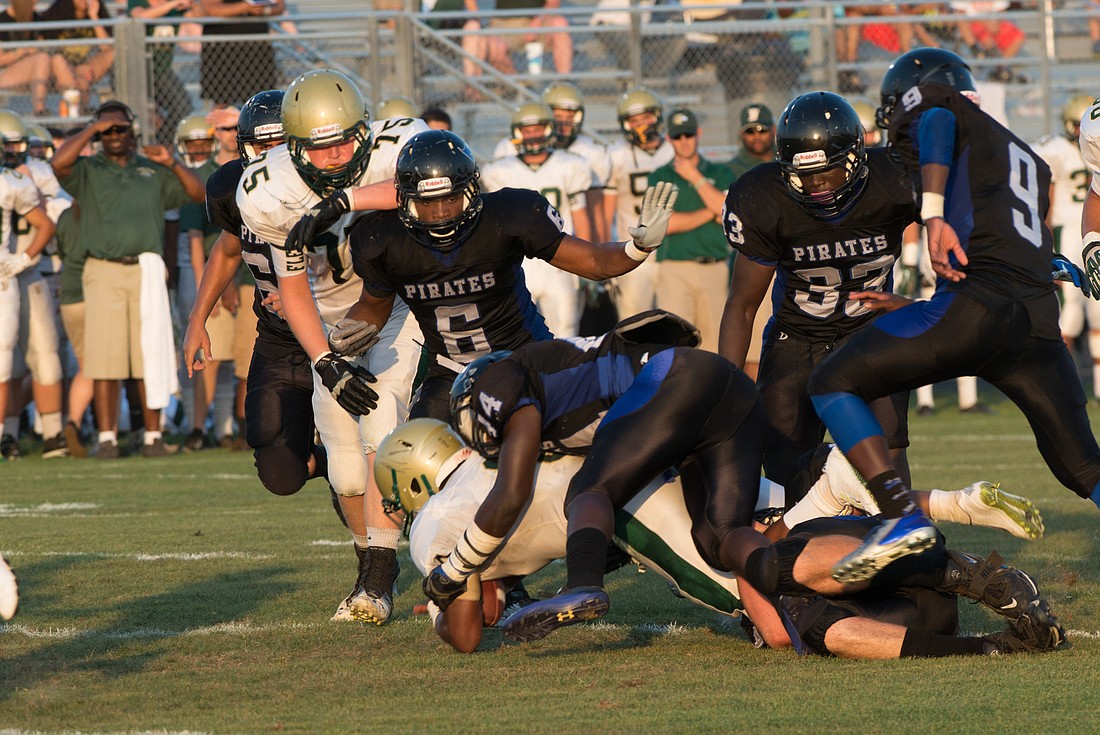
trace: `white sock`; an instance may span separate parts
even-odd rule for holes
[[[147,446],[152,445],[158,440],[162,439],[162,433],[159,431],[151,431],[145,430],[143,438],[143,444]]]
[[[113,443],[117,443],[117,435],[115,431],[102,431],[98,433],[98,440],[99,444],[103,444],[107,442]]]
[[[368,527],[367,532],[368,543],[370,547],[397,549],[401,534],[400,529]]]
[[[41,414],[42,431],[41,432],[43,437],[48,439],[58,436],[62,430],[62,424],[61,411]]]
[[[360,549],[364,549],[368,548],[370,544],[368,535],[362,535],[352,532],[353,541],[355,546]]]
[[[934,489],[930,491],[929,504],[929,510],[930,518],[935,521],[950,521],[965,524],[971,524],[970,515],[963,511],[959,504],[959,493]]]

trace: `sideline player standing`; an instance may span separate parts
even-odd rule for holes
[[[1058,332],[1058,304],[1051,277],[1052,240],[1044,221],[1049,205],[1050,170],[1026,144],[977,107],[971,70],[959,56],[941,49],[921,48],[897,57],[883,79],[878,119],[921,193],[921,218],[926,225],[930,259],[939,278],[934,298],[899,308],[890,295],[859,291],[849,297],[887,312],[855,336],[812,374],[809,390],[818,413],[846,456],[864,477],[885,518],[861,545],[835,567],[834,577],[842,582],[868,579],[896,558],[925,549],[935,541],[936,529],[912,503],[907,484],[890,461],[883,431],[866,402],[880,396],[963,375],[978,375],[999,389],[1023,411],[1034,431],[1038,449],[1060,483],[1100,505],[1100,453],[1085,410],[1086,401],[1073,361]]]

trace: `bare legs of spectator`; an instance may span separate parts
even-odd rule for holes
[[[567,31],[569,24],[564,16],[554,15],[534,17],[531,28],[561,29],[548,33],[530,37],[524,40],[534,41],[539,39],[548,47],[551,52],[556,71],[560,74],[567,74],[572,72],[573,52],[573,44],[571,35]]]
[[[115,55],[114,49],[103,47],[93,55],[83,64],[73,67],[63,55],[55,54],[50,57],[50,73],[55,81],[55,85],[58,90],[76,89],[80,91],[81,95],[80,105],[82,110],[87,110],[89,103],[89,95],[92,85],[104,77],[112,68]]]
[[[50,72],[50,56],[44,52],[37,52],[30,49],[20,49],[27,53],[0,69],[0,88],[7,89],[29,89],[31,94],[33,114],[37,116],[43,115],[47,112],[46,105],[47,84]]]

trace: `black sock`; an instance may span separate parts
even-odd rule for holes
[[[608,537],[596,528],[582,528],[567,537],[566,551],[567,573],[567,587],[596,586],[602,587],[607,555]]]
[[[901,646],[900,657],[943,657],[959,655],[985,655],[985,643],[983,639],[978,637],[960,637],[907,630]]]
[[[890,470],[868,480],[867,487],[878,506],[882,515],[887,518],[898,518],[915,508],[906,483],[900,477],[895,470]]]

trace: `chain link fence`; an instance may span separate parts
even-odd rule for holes
[[[40,110],[30,85],[1,89],[2,103],[35,122],[63,126],[81,121],[104,97],[118,96],[136,109],[146,141],[171,142],[177,121],[190,112],[243,101],[261,88],[284,87],[299,73],[324,66],[346,72],[360,84],[372,110],[390,96],[406,96],[421,106],[443,106],[453,117],[456,129],[483,156],[507,133],[511,108],[538,95],[549,82],[563,80],[576,84],[587,97],[586,131],[610,141],[619,136],[614,103],[623,89],[644,84],[669,106],[687,104],[701,116],[706,148],[723,152],[736,146],[740,107],[760,101],[778,112],[793,95],[811,89],[831,89],[877,101],[877,89],[887,65],[908,44],[932,43],[957,51],[970,62],[993,108],[1025,139],[1060,130],[1060,107],[1067,98],[1080,92],[1098,93],[1090,20],[1100,24],[1100,7],[1085,0],[1010,3],[1008,9],[965,15],[947,13],[948,5],[981,7],[981,3],[893,3],[777,2],[683,3],[660,0],[601,0],[531,15],[532,11],[445,11],[443,0],[430,12],[420,12],[419,0],[392,0],[384,9],[295,14],[251,24],[248,34],[224,19],[114,19],[79,25],[104,25],[112,38],[79,40],[94,53],[114,52],[113,69],[76,96],[53,77],[46,79],[45,110]],[[74,23],[9,24],[11,29],[42,31],[43,40],[4,43],[4,49],[30,48],[61,55],[73,40],[47,37]],[[1015,28],[1022,40],[1016,48],[1003,46]],[[867,8],[887,9],[888,15],[870,14]]]

